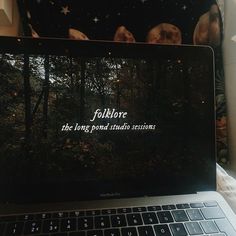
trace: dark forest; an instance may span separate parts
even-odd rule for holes
[[[194,66],[180,60],[182,59],[160,61],[114,58],[74,58],[66,56],[50,56],[46,55],[38,56],[2,54],[0,60],[0,147],[1,151],[0,162],[1,169],[0,176],[3,182],[54,181],[60,179],[64,181],[70,180],[110,179],[131,178],[156,175],[157,170],[181,172],[182,162],[191,164],[198,153],[192,150],[198,146],[189,140],[190,136],[193,141],[200,136],[205,136],[205,128],[202,122],[206,119],[208,106],[207,87],[205,85],[208,71],[207,67],[195,62]],[[82,130],[74,132],[62,132],[62,126],[67,123],[71,125],[90,125],[94,112],[98,108],[103,110],[108,108],[127,112],[128,116],[124,119],[97,119],[95,125],[104,126],[110,124],[147,125],[155,125],[155,130],[99,130],[92,133],[87,133]]]

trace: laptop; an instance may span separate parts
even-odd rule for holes
[[[77,41],[62,39],[39,39],[0,37],[0,44],[0,112],[0,201],[0,235],[81,236],[179,236],[191,235],[235,236],[236,216],[222,197],[216,191],[216,161],[214,91],[214,72],[213,51],[207,46],[180,46],[119,43],[96,41]]]

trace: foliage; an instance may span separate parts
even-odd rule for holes
[[[34,182],[79,179],[100,179],[127,177],[143,176],[156,174],[156,168],[167,173],[171,170],[176,173],[181,173],[188,170],[194,160],[199,156],[204,155],[202,150],[187,140],[202,137],[203,144],[207,139],[205,133],[206,128],[204,121],[206,120],[208,105],[202,103],[209,98],[206,83],[207,72],[205,67],[196,62],[194,67],[184,67],[184,63],[179,59],[172,61],[166,60],[158,61],[112,58],[76,58],[61,56],[29,56],[29,66],[26,67],[27,55],[21,55],[15,56],[7,54],[1,56],[0,71],[1,75],[0,86],[0,177],[1,181],[6,181],[4,176],[9,176],[8,182],[15,181],[36,181]],[[83,131],[69,132],[62,132],[62,126],[67,123],[71,125],[89,125],[94,112],[98,108],[102,110],[106,108],[110,108],[128,112],[128,116],[125,122],[132,124],[158,124],[158,129],[152,132],[113,131],[88,133]],[[109,123],[122,125],[125,121],[121,119],[97,119],[93,124],[102,125]],[[189,127],[189,134],[184,127]],[[186,169],[182,170],[184,161]],[[205,160],[199,159],[200,164]]]

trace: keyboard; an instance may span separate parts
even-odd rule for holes
[[[236,233],[215,200],[210,202],[203,202],[187,203],[172,205],[160,205],[144,207],[145,206],[138,206],[126,208],[108,209],[98,209],[55,212],[45,212],[34,214],[14,215],[0,216],[0,236],[20,236],[24,235],[51,236],[184,236],[191,235],[198,236],[202,235],[215,236],[236,236]]]

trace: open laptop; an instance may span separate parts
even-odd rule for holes
[[[53,39],[37,39],[1,37],[0,42],[0,183],[1,187],[0,196],[1,201],[0,214],[0,235],[81,236],[177,236],[194,235],[235,236],[236,217],[225,201],[216,191],[214,84],[214,67],[212,50],[208,47],[154,45],[88,41],[76,41]]]

